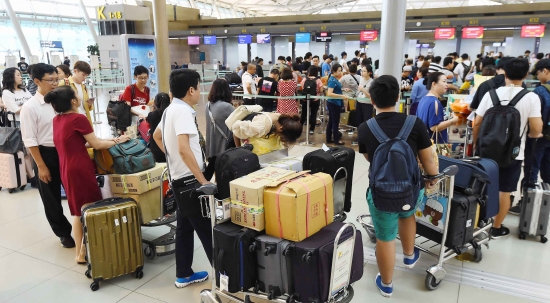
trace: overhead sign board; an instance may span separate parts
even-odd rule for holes
[[[329,32],[318,32],[320,33],[316,33],[316,42],[331,42],[332,40],[332,34]]]
[[[464,27],[462,30],[462,38],[465,39],[478,39],[483,38],[484,32],[484,27]]]
[[[46,48],[63,48],[62,45],[62,41],[40,41],[41,47]]]
[[[244,35],[238,35],[238,44],[251,44],[252,42],[252,36],[247,34],[242,34]]]
[[[544,36],[545,29],[545,25],[541,24],[542,25],[523,25],[521,31],[521,38],[539,38]]]
[[[455,37],[455,28],[436,28],[435,31],[435,39],[438,40],[447,40],[454,39]]]
[[[360,41],[362,42],[367,41],[376,41],[378,38],[378,31],[374,30],[363,30],[365,31],[361,31],[360,37]]]

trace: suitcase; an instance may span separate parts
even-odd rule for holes
[[[484,201],[480,206],[480,220],[486,220],[497,215],[499,211],[499,171],[498,164],[492,159],[478,157],[462,159],[454,159],[442,156],[439,156],[439,168],[441,171],[447,167],[453,165],[458,165],[459,170],[455,178],[455,189],[467,195],[476,195]]]
[[[323,228],[317,233],[302,241],[294,244],[291,250],[290,256],[292,263],[292,269],[295,282],[295,290],[293,295],[296,300],[303,303],[316,303],[327,302],[331,276],[334,245],[335,238],[344,224],[340,222],[334,222]],[[362,236],[360,231],[356,229],[356,235],[353,254],[350,280],[350,284],[360,280],[363,274],[363,249]],[[348,227],[342,235],[340,239],[341,243],[353,236],[352,230]]]
[[[232,148],[225,151],[217,156],[215,165],[216,181],[218,188],[217,198],[221,200],[230,197],[230,183],[231,181],[249,174],[260,169],[260,165],[258,156],[248,149],[252,146],[244,146],[242,147]]]
[[[450,209],[449,222],[445,222],[448,225],[447,236],[445,243],[446,247],[455,249],[458,253],[460,248],[473,240],[473,236],[475,224],[479,209],[478,198],[474,195],[467,196],[455,191],[450,204]],[[423,224],[417,223],[417,234],[437,243],[442,243],[442,233],[430,228]]]
[[[7,188],[11,194],[18,188],[22,190],[24,189],[27,183],[27,179],[25,166],[24,155],[22,151],[20,151],[14,154],[8,154],[0,153],[0,188]]]
[[[141,279],[143,275],[144,260],[142,246],[142,240],[139,209],[136,201],[128,198],[112,198],[86,204],[82,207],[82,219],[84,234],[84,239],[86,247],[86,259],[88,264],[87,277],[93,279],[91,286],[92,291],[98,290],[100,281],[106,280],[131,273],[135,273],[136,278]]]
[[[351,197],[352,189],[355,154],[353,149],[346,147],[335,147],[326,152],[321,149],[311,152],[305,155],[303,161],[303,170],[311,170],[312,174],[320,172],[326,173],[332,176],[334,180],[334,208],[335,220],[340,221],[339,218],[344,219],[343,212],[349,212],[351,208]]]
[[[216,225],[213,230],[214,242],[214,264],[216,272],[216,285],[220,288],[220,273],[228,277],[228,292],[234,293],[254,287],[257,280],[257,270],[256,253],[250,251],[250,247],[259,233],[253,230],[236,225],[230,222]]]
[[[294,281],[292,273],[292,264],[289,256],[289,252],[292,242],[267,235],[259,235],[255,240],[250,249],[255,251],[257,257],[258,277],[254,292],[259,291],[268,294],[268,299],[271,300],[285,294],[294,293]]]
[[[525,186],[521,207],[519,230],[520,231],[519,238],[521,239],[525,239],[526,235],[541,236],[540,243],[546,243],[547,241],[546,235],[548,227],[550,212],[550,185],[546,183],[537,183],[533,186]]]

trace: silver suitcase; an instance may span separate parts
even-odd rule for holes
[[[550,185],[546,183],[536,183],[534,187],[531,186],[524,189],[524,193],[522,201],[519,227],[520,235],[519,234],[520,239],[525,239],[526,235],[539,236],[541,237],[540,241],[544,243],[548,242],[545,236],[547,232],[550,214]]]

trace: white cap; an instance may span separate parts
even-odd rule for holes
[[[403,72],[412,72],[412,67],[410,66],[404,66],[403,68]]]

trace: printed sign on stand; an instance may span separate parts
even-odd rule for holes
[[[334,272],[332,274],[332,283],[331,296],[333,296],[339,292],[342,288],[346,287],[349,283],[350,272],[353,255],[353,248],[355,239],[352,237],[339,244],[336,251],[336,256],[333,257],[335,260]]]

